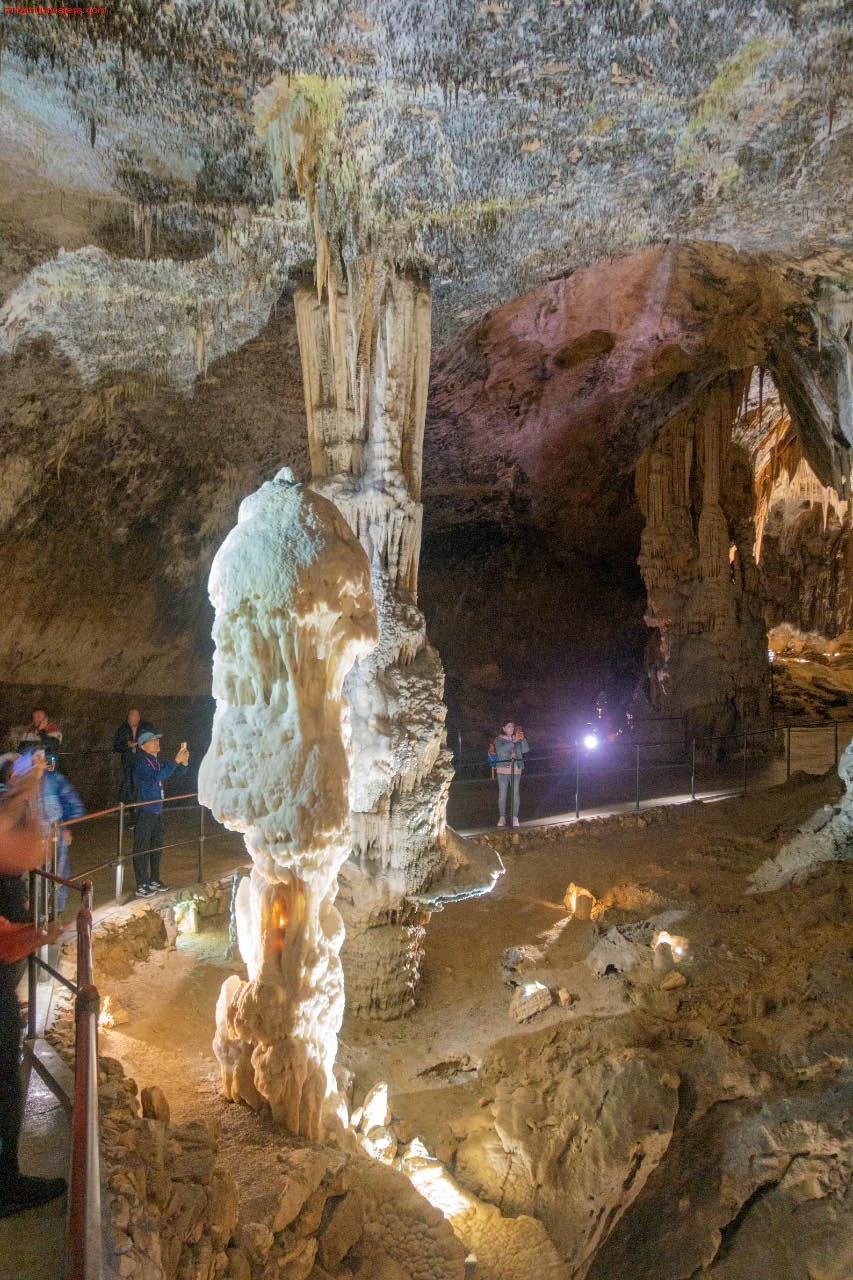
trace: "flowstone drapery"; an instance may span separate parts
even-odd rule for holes
[[[440,876],[446,859],[445,810],[452,769],[445,741],[444,673],[437,653],[427,642],[424,617],[415,604],[422,518],[420,499],[422,448],[429,366],[431,297],[428,283],[390,268],[362,263],[358,306],[354,287],[337,290],[333,308],[312,289],[297,289],[295,303],[304,376],[313,488],[335,503],[370,557],[381,639],[372,654],[355,665],[344,686],[354,731],[351,800],[352,855],[342,870],[340,907],[347,927],[343,954],[349,1010],[367,1016],[394,1017],[411,1007],[419,974],[426,912],[412,900]]]
[[[253,862],[252,875],[241,882],[236,903],[239,944],[250,980],[222,990],[216,1044],[227,1094],[255,1101],[254,1090],[269,1103],[274,1117],[294,1132],[316,1140],[322,1133],[324,1104],[335,1097],[334,1063],[344,1004],[343,979],[339,957],[344,928],[335,904],[338,871],[349,854],[349,719],[342,685],[355,659],[367,656],[378,638],[367,558],[333,505],[295,482],[287,468],[241,503],[238,521],[214,558],[208,590],[215,609],[213,687],[216,705],[211,746],[199,770],[199,798],[228,828],[241,831]]]
[[[710,389],[686,411],[671,419],[638,461],[635,478],[638,500],[645,519],[639,562],[648,595],[646,623],[657,631],[656,645],[649,662],[648,702],[654,714],[681,716],[685,738],[695,738],[700,749],[720,753],[743,728],[757,729],[769,725],[769,678],[766,632],[760,608],[757,570],[753,554],[755,539],[752,472],[748,454],[732,442],[732,430],[744,391],[744,379],[734,377]]]

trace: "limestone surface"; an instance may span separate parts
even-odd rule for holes
[[[314,489],[336,504],[369,556],[379,624],[379,645],[352,668],[345,685],[353,737],[351,792],[352,853],[341,873],[341,905],[347,929],[343,953],[349,1010],[367,1016],[394,1017],[411,1007],[419,975],[425,914],[413,900],[439,876],[446,862],[446,799],[451,777],[450,756],[445,747],[444,673],[438,655],[427,640],[425,621],[416,604],[422,517],[420,498],[423,435],[430,348],[430,290],[427,284],[367,258],[351,264],[345,283],[331,271],[326,299],[303,287],[295,293]]]
[[[788,883],[806,880],[821,863],[853,857],[853,741],[840,756],[837,772],[845,786],[845,792],[836,806],[825,806],[811,817],[772,859],[768,859],[751,875],[749,893],[773,891]]]
[[[367,562],[362,550],[333,506],[296,483],[287,470],[242,502],[238,523],[218,552],[211,572],[210,591],[216,614],[213,689],[217,702],[211,746],[199,770],[199,797],[227,827],[241,831],[255,866],[236,891],[238,939],[250,980],[227,998],[218,1018],[221,1040],[237,1039],[250,1046],[255,1088],[292,1132],[318,1137],[324,1102],[336,1092],[333,1070],[344,997],[339,958],[344,926],[334,905],[338,871],[349,850],[349,728],[342,686],[353,661],[376,643],[376,623]],[[235,1069],[232,1045],[222,1060],[226,1089]]]

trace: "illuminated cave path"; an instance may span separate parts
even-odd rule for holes
[[[575,820],[575,775],[570,765],[560,774],[524,775],[521,787],[520,827],[561,825]],[[460,780],[452,785],[448,807],[448,821],[462,836],[479,835],[494,830],[497,813],[496,784],[486,777]],[[606,761],[595,771],[581,775],[580,794],[582,819],[632,811],[635,807],[636,778],[632,768],[621,768],[618,774],[608,777]],[[665,804],[679,804],[691,801],[689,765],[677,768],[647,765],[640,770],[640,809]],[[791,770],[819,775],[834,767],[834,731],[830,723],[813,729],[797,729],[792,733]],[[725,766],[696,765],[696,800],[713,801],[743,793],[743,765],[736,759]],[[786,781],[786,761],[783,754],[760,766],[748,761],[747,790],[751,793]],[[838,748],[839,757],[853,734],[851,724],[839,725]]]

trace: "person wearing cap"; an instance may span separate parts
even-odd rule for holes
[[[168,888],[160,879],[160,862],[163,843],[163,826],[162,817],[165,781],[177,771],[184,771],[189,760],[189,753],[185,746],[179,750],[173,763],[159,761],[160,734],[153,730],[145,730],[138,734],[138,750],[134,759],[133,776],[136,800],[145,804],[139,810],[134,832],[134,854],[133,861],[137,897],[147,897]]]

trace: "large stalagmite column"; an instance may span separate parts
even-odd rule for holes
[[[226,1081],[232,1082],[234,1062],[226,1069],[227,1053],[237,1045],[239,1094],[253,1102],[256,1092],[290,1130],[316,1140],[321,1136],[324,1104],[336,1094],[333,1071],[344,1000],[339,954],[344,930],[335,904],[338,871],[350,852],[349,815],[350,732],[343,683],[355,660],[366,656],[377,640],[368,558],[333,505],[296,483],[287,469],[241,503],[238,523],[221,546],[211,569],[209,591],[215,609],[213,687],[216,705],[211,746],[199,770],[199,797],[228,828],[241,831],[253,862],[252,875],[241,883],[237,904],[238,939],[250,980],[223,988],[217,1044]]]
[[[347,927],[343,954],[349,1010],[366,1016],[394,1017],[412,1006],[421,961],[424,914],[411,900],[439,875],[445,862],[445,809],[451,775],[450,754],[444,746],[443,672],[437,652],[429,645],[416,598],[422,519],[420,499],[422,449],[429,367],[431,304],[429,283],[382,264],[359,262],[362,277],[358,305],[351,288],[336,290],[333,308],[312,289],[298,289],[295,302],[302,362],[314,489],[335,502],[369,555],[381,640],[375,651],[355,666],[345,685],[353,732],[351,803],[352,855],[341,873],[340,907]]]
[[[280,77],[255,96],[255,125],[268,146],[275,178],[283,196],[294,181],[306,201],[316,248],[315,289],[298,289],[295,300],[304,379],[313,487],[336,504],[368,554],[379,619],[380,643],[369,660],[359,663],[345,685],[354,734],[351,803],[352,851],[341,873],[340,907],[346,924],[344,960],[348,1009],[363,1016],[394,1017],[411,1007],[419,970],[426,913],[416,901],[441,875],[447,862],[445,815],[452,756],[445,748],[444,674],[436,651],[428,644],[416,597],[421,531],[421,465],[430,354],[431,294],[427,280],[398,268],[401,256],[411,261],[412,243],[395,232],[386,201],[393,203],[393,166],[369,144],[370,120],[348,81],[295,75]]]
[[[670,419],[636,467],[636,493],[645,519],[639,561],[648,595],[646,621],[657,633],[657,643],[649,667],[648,700],[652,713],[680,717],[686,739],[696,738],[699,749],[719,753],[738,740],[743,729],[764,729],[770,724],[767,642],[753,551],[755,539],[751,477],[748,457],[732,443],[732,431],[744,389],[743,379],[736,378],[709,389],[690,409]]]

